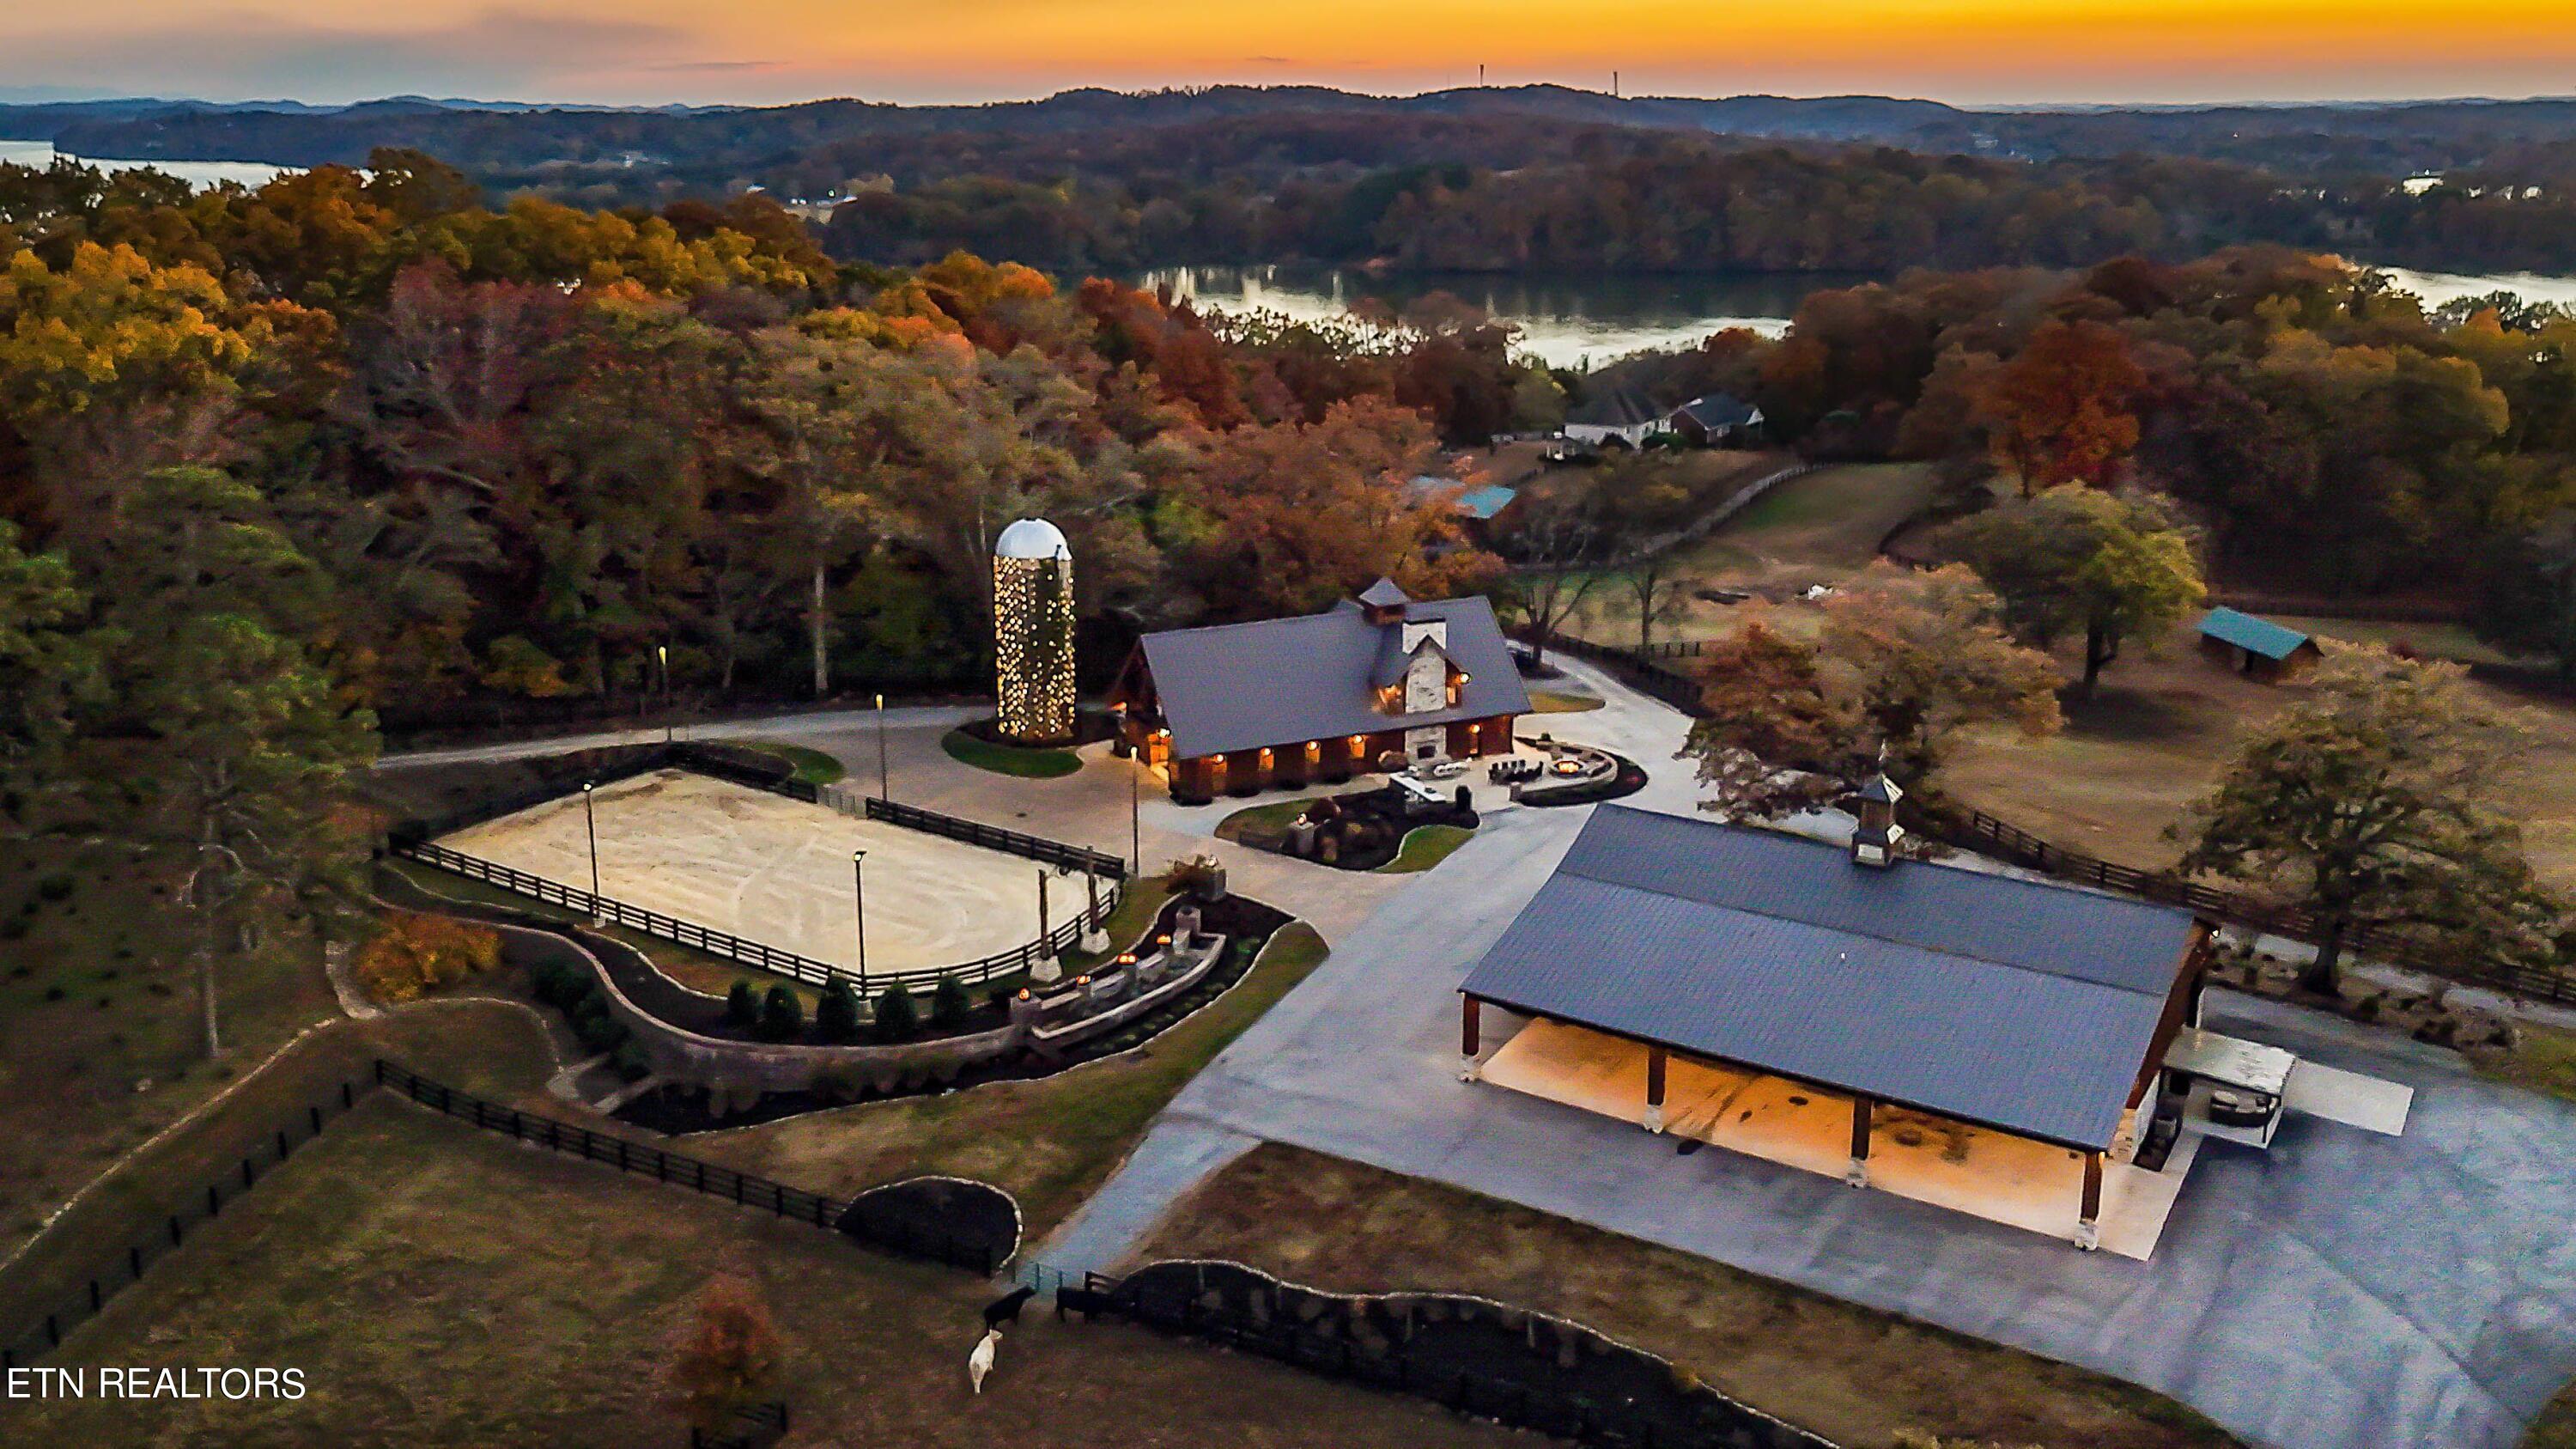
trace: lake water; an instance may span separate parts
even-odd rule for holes
[[[1789,274],[1681,276],[1588,275],[1560,276],[1418,273],[1378,275],[1347,269],[1264,267],[1170,267],[1146,273],[1137,283],[1149,290],[1164,286],[1212,311],[1266,310],[1307,322],[1343,317],[1360,298],[1376,298],[1398,309],[1433,291],[1449,292],[1520,328],[1520,348],[1554,366],[1593,367],[1640,350],[1688,348],[1713,332],[1740,326],[1774,337],[1785,331],[1798,303],[1810,292],[1870,280],[1865,275]]]
[[[1861,274],[1773,274],[1686,276],[1510,276],[1426,273],[1374,274],[1346,269],[1263,267],[1164,267],[1136,279],[1148,291],[1162,285],[1212,311],[1266,310],[1307,322],[1341,318],[1361,298],[1376,298],[1400,310],[1409,302],[1434,290],[1448,291],[1519,327],[1521,348],[1555,367],[1592,367],[1641,350],[1687,348],[1715,331],[1741,326],[1771,337],[1784,333],[1799,303],[1812,291],[1856,285],[1873,279]],[[2510,290],[2532,301],[2576,307],[2576,278],[2519,274],[2463,274],[2384,268],[2393,281],[2434,307],[2458,298]]]
[[[231,181],[252,188],[263,184],[288,168],[266,163],[234,161],[135,161],[75,157],[97,167],[114,170],[150,167],[199,187]],[[58,154],[49,142],[0,139],[0,162],[42,168],[50,166]]]
[[[2432,308],[2460,298],[2485,296],[2499,291],[2516,293],[2528,302],[2553,304],[2576,309],[2576,277],[2517,273],[2477,275],[2419,271],[2386,266],[2382,269],[2397,287],[2416,294]]]

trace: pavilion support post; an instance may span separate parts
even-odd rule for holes
[[[2104,1170],[2103,1155],[2100,1151],[2091,1151],[2084,1154],[2081,1204],[2076,1245],[2087,1252],[2099,1247],[2098,1222]]]
[[[1875,1102],[1866,1095],[1855,1095],[1852,1099],[1851,1129],[1849,1166],[1845,1178],[1846,1184],[1856,1188],[1866,1186],[1868,1181],[1867,1163]]]
[[[1473,997],[1462,997],[1461,1037],[1460,1041],[1461,1063],[1460,1077],[1462,1081],[1475,1081],[1480,1079],[1479,1053],[1481,1047],[1480,1028],[1480,1001]]]
[[[1646,1073],[1646,1109],[1642,1124],[1649,1133],[1661,1133],[1664,1129],[1664,1110],[1668,1057],[1667,1048],[1657,1045],[1648,1047]]]

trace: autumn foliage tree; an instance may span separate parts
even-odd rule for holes
[[[1976,419],[1986,427],[1997,460],[2015,473],[2026,498],[2066,482],[2104,485],[2141,439],[2141,423],[2134,407],[2148,380],[2121,332],[2105,323],[2050,322],[2037,329],[2011,360],[1989,374],[1976,403]]]
[[[2186,843],[2181,868],[2253,883],[2315,913],[2322,940],[2303,984],[2323,993],[2335,991],[2347,940],[2356,930],[2384,927],[2410,931],[2431,951],[2484,965],[2500,960],[2545,964],[2570,928],[2567,903],[2538,885],[2523,851],[2519,827],[2501,809],[2513,764],[2529,742],[2529,722],[2477,693],[2460,667],[2356,648],[2340,653],[2312,672],[2305,697],[2246,740],[2214,789],[2172,833]]]
[[[1493,557],[1466,544],[1444,496],[1416,494],[1410,482],[1433,469],[1435,440],[1422,417],[1408,409],[1373,401],[1335,405],[1319,423],[1243,427],[1217,437],[1159,524],[1164,538],[1181,550],[1200,592],[1216,610],[1231,617],[1254,618],[1319,610],[1382,575],[1419,597],[1437,597],[1471,588],[1495,571]]]
[[[765,1303],[748,1278],[730,1272],[711,1279],[700,1293],[690,1319],[673,1341],[665,1377],[671,1410],[696,1428],[711,1432],[724,1427],[734,1412],[750,1403],[776,1379],[783,1358],[783,1343]]]
[[[2000,601],[1964,566],[1913,574],[1884,564],[1874,566],[1822,602],[1823,623],[1814,646],[1790,639],[1757,613],[1736,639],[1703,656],[1703,714],[1684,749],[1718,793],[1714,808],[1761,812],[1809,802],[1856,783],[1882,768],[1908,782],[1932,775],[1965,730],[2006,724],[2036,738],[2059,728],[2055,669],[2046,655],[2016,643],[2003,626]]]
[[[501,938],[489,927],[447,916],[405,911],[391,914],[374,937],[358,952],[353,969],[358,983],[376,1000],[392,1003],[409,1002],[445,986],[497,968],[501,958]]]
[[[2080,691],[2090,696],[2104,667],[2116,659],[2125,640],[2166,629],[2202,601],[2204,591],[2190,538],[2159,499],[2120,496],[2069,483],[2031,499],[1995,508],[1957,524],[1943,534],[1942,545],[1968,563],[2003,600],[2007,617],[2023,636],[2044,647],[2071,631],[2084,639]]]

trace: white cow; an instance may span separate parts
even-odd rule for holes
[[[973,1391],[980,1396],[982,1383],[994,1367],[997,1346],[1002,1336],[1000,1326],[993,1326],[988,1329],[970,1352],[967,1369]]]

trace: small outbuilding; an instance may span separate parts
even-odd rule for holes
[[[2210,609],[2199,624],[2200,646],[2205,655],[2236,672],[2258,680],[2275,681],[2295,676],[2323,656],[2320,647],[2312,636],[2259,617],[2223,606]]]

